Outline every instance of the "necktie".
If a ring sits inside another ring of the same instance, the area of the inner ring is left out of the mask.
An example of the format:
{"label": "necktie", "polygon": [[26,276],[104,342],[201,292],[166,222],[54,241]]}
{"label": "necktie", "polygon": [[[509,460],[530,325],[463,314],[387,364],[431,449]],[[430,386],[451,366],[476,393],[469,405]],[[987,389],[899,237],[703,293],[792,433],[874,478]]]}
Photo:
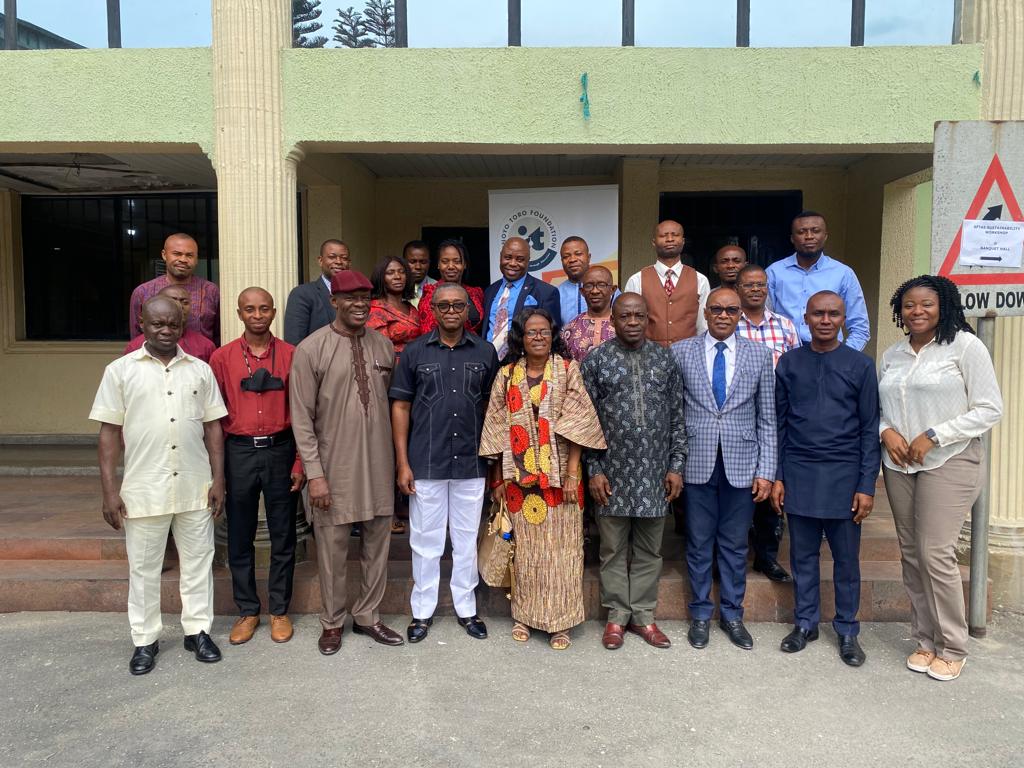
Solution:
{"label": "necktie", "polygon": [[492,337],[492,343],[496,350],[499,361],[503,359],[507,352],[507,339],[509,327],[509,322],[508,301],[510,293],[511,283],[506,282],[498,303],[496,312]]}
{"label": "necktie", "polygon": [[668,271],[665,278],[664,287],[667,296],[671,296],[673,292],[674,288],[673,275],[672,271]]}
{"label": "necktie", "polygon": [[713,365],[712,384],[712,389],[718,408],[721,409],[726,399],[726,364],[724,352],[727,346],[725,342],[720,341],[715,344],[717,350]]}

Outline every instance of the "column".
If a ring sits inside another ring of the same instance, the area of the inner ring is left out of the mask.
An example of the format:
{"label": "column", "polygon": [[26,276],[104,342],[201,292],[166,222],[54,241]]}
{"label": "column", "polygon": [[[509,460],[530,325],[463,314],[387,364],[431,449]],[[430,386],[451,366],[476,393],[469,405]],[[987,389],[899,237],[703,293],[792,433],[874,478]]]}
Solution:
{"label": "column", "polygon": [[[992,463],[990,470],[991,508],[990,533],[990,577],[993,583],[993,602],[1010,607],[1024,607],[1024,487],[1020,470],[1024,463],[1024,379],[1020,375],[1020,357],[1024,350],[1024,317],[1001,318],[996,321],[995,358],[996,370],[1004,401],[1004,418],[992,433]],[[981,79],[983,104],[981,118],[991,120],[1024,120],[1024,8],[1018,0],[964,0],[962,18],[963,42],[983,42],[985,47]],[[965,527],[969,538],[969,522]]]}
{"label": "column", "polygon": [[651,244],[654,228],[659,220],[659,183],[660,161],[635,158],[623,158],[618,171],[619,181],[620,233],[619,284],[623,285],[633,273],[655,261],[654,250]]}

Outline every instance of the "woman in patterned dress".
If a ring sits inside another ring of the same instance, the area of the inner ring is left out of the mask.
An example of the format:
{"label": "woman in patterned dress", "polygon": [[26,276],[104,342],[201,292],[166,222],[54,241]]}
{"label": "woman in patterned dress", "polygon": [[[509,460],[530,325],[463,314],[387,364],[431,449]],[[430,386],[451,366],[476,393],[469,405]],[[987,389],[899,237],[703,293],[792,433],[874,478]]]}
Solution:
{"label": "woman in patterned dress", "polygon": [[505,498],[512,520],[516,546],[512,596],[513,638],[521,643],[529,639],[531,628],[550,633],[550,647],[562,651],[571,645],[568,630],[585,620],[582,591],[583,557],[581,514],[580,458],[583,448],[602,449],[606,447],[597,415],[583,383],[577,363],[566,355],[560,338],[552,336],[553,322],[548,311],[538,308],[526,308],[514,319],[509,339],[509,351],[493,383],[479,454],[497,459],[491,470],[492,498]]}
{"label": "woman in patterned dress", "polygon": [[[465,325],[467,330],[479,335],[482,326],[483,312],[483,290],[479,287],[463,285],[462,281],[463,275],[468,265],[468,254],[463,243],[457,240],[445,240],[438,246],[438,271],[441,277],[441,281],[459,284],[465,288],[469,297],[468,318]],[[438,283],[423,286],[423,292],[418,305],[420,330],[424,334],[438,326],[431,305],[432,295]]]}

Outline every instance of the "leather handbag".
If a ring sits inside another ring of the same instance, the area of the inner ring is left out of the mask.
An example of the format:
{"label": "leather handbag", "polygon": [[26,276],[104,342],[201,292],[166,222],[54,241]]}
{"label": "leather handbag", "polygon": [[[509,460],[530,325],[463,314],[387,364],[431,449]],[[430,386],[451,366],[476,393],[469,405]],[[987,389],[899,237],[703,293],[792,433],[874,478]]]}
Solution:
{"label": "leather handbag", "polygon": [[513,581],[512,568],[515,546],[512,534],[512,524],[505,500],[503,499],[492,504],[487,526],[481,532],[478,544],[478,569],[482,580],[490,587],[511,589]]}

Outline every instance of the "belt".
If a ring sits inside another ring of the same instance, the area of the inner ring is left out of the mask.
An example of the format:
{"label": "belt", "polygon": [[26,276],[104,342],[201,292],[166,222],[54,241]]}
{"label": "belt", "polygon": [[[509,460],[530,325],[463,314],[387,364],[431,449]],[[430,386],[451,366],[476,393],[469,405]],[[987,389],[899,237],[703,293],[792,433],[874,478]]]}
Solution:
{"label": "belt", "polygon": [[289,429],[270,435],[264,436],[248,436],[228,434],[227,437],[231,442],[256,448],[266,448],[287,442],[291,442],[293,439],[292,431]]}

